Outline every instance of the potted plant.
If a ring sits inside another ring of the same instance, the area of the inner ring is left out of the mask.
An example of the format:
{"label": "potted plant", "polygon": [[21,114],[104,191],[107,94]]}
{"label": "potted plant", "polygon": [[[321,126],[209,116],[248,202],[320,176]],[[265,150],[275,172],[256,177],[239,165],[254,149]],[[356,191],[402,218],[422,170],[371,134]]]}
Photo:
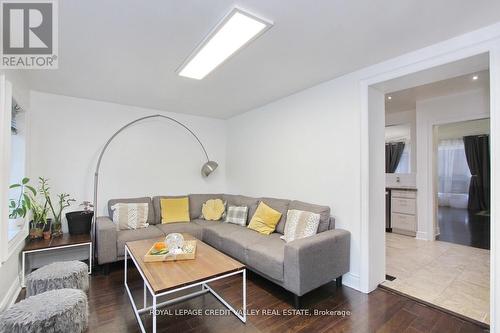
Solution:
{"label": "potted plant", "polygon": [[28,185],[29,181],[29,178],[25,177],[18,183],[10,185],[9,189],[18,189],[19,193],[16,199],[10,199],[9,206],[9,224],[13,223],[18,226],[22,226],[24,224],[26,216],[31,209],[32,205],[32,201],[30,195],[36,196],[36,190],[32,186]]}
{"label": "potted plant", "polygon": [[[50,230],[50,219],[47,218],[49,209],[46,201],[41,203],[37,200],[35,196],[31,196],[31,208],[33,216],[32,220],[30,222],[30,226],[29,235],[30,239],[38,239],[42,237],[44,231]],[[47,236],[47,232],[44,238],[50,237],[50,232]]]}
{"label": "potted plant", "polygon": [[68,223],[69,234],[89,234],[91,227],[91,222],[94,214],[93,209],[93,205],[90,201],[85,201],[79,205],[84,207],[82,211],[77,211],[66,213],[66,216]]}
{"label": "potted plant", "polygon": [[40,177],[40,191],[43,195],[53,216],[52,227],[52,236],[57,237],[62,235],[62,214],[63,210],[71,205],[71,202],[74,202],[75,200],[71,198],[69,194],[63,193],[57,195],[57,206],[54,205],[51,199],[50,194],[50,189],[47,178]]}

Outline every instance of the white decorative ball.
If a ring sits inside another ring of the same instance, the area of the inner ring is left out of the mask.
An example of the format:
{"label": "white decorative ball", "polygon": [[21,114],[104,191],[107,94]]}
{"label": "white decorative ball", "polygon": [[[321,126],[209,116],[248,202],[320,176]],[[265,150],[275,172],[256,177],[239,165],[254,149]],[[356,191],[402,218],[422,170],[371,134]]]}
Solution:
{"label": "white decorative ball", "polygon": [[171,233],[167,235],[165,239],[165,243],[171,253],[181,253],[182,251],[182,247],[184,243],[184,237],[179,233]]}

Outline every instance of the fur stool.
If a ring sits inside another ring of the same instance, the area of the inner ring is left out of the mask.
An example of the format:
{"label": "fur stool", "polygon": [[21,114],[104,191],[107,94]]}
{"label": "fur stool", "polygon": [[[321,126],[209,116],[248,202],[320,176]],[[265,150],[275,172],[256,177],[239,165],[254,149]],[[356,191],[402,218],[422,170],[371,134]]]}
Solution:
{"label": "fur stool", "polygon": [[26,297],[42,293],[46,291],[65,288],[79,289],[84,291],[88,291],[89,285],[88,266],[84,263],[80,261],[68,261],[64,262],[56,262],[42,267],[36,270],[27,276],[26,283]]}
{"label": "fur stool", "polygon": [[79,333],[85,331],[88,325],[88,309],[87,296],[82,290],[72,289],[60,289],[58,290],[53,290],[30,297],[15,304],[0,314],[0,333]]}

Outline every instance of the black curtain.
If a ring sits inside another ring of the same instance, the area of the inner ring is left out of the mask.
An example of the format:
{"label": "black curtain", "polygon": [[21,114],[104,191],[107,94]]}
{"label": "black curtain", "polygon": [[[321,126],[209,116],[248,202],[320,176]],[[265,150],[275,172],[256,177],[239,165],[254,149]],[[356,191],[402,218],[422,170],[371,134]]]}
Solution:
{"label": "black curtain", "polygon": [[490,162],[489,139],[489,135],[476,135],[472,136],[467,136],[463,137],[466,157],[471,175],[469,190],[468,209],[473,211],[486,210],[490,210]]}
{"label": "black curtain", "polygon": [[394,173],[396,170],[399,163],[405,146],[405,142],[393,142],[391,143],[386,143],[385,146],[386,173]]}

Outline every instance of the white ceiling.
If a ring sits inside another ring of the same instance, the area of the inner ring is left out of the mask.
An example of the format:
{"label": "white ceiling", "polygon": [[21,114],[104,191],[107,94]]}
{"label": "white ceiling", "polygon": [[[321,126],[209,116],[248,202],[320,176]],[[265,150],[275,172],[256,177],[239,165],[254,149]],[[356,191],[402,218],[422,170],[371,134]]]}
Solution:
{"label": "white ceiling", "polygon": [[[394,92],[386,94],[385,103],[385,109],[387,113],[399,112],[402,111],[415,110],[417,100],[424,100],[436,97],[459,93],[472,90],[482,89],[488,92],[489,88],[489,70],[484,70],[479,72],[475,72],[444,80],[442,80],[415,87]],[[479,76],[477,80],[471,79],[475,75]],[[389,95],[392,99],[388,99]]]}
{"label": "white ceiling", "polygon": [[[332,0],[311,1],[297,0],[278,1],[260,0],[243,0],[236,2],[226,0],[144,1],[120,0],[65,0],[59,2],[60,18],[59,41],[59,70],[31,71],[27,74],[33,89],[46,92],[178,112],[225,118],[265,104],[300,90],[343,74],[496,22],[500,20],[500,0],[448,0],[432,1],[410,0],[362,0],[354,1]],[[235,4],[273,22],[275,26],[200,82],[176,76],[175,71],[202,39]]]}

